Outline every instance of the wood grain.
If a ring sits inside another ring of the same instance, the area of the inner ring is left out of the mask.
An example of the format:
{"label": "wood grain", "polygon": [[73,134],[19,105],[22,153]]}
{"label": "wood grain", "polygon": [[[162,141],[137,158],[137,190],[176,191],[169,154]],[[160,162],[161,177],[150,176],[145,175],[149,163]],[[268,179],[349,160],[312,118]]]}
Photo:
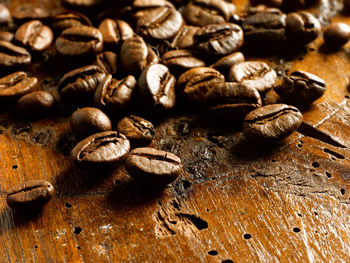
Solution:
{"label": "wood grain", "polygon": [[[157,124],[156,137],[152,144],[156,148],[170,151],[180,156],[183,161],[184,171],[176,182],[159,192],[148,189],[130,179],[122,166],[110,173],[84,173],[75,168],[67,153],[73,144],[66,117],[52,117],[33,122],[20,120],[8,113],[9,109],[2,110],[0,119],[0,262],[226,262],[350,262],[350,94],[348,89],[350,66],[350,44],[335,53],[324,53],[322,47],[323,42],[321,36],[304,50],[290,56],[276,56],[257,59],[266,61],[276,69],[305,70],[318,75],[328,84],[325,96],[303,111],[305,124],[295,133],[278,146],[262,149],[246,142],[240,130],[217,127],[208,122],[204,116],[187,113],[172,114]],[[56,193],[52,201],[44,207],[39,214],[25,215],[13,212],[6,204],[6,192],[15,184],[32,179],[46,179],[55,185]],[[338,12],[339,6],[337,1],[320,1],[320,5],[312,11],[321,13],[325,20],[332,16],[331,21],[342,21],[350,25],[350,17]],[[56,86],[55,82],[44,82],[45,77],[55,75],[57,71],[45,72],[38,70],[43,89],[54,90]],[[58,1],[30,1],[41,4],[56,11],[60,9]],[[19,5],[28,1],[16,0],[6,2],[12,10]],[[247,1],[234,1],[240,11]],[[274,99],[276,94],[268,94]]]}

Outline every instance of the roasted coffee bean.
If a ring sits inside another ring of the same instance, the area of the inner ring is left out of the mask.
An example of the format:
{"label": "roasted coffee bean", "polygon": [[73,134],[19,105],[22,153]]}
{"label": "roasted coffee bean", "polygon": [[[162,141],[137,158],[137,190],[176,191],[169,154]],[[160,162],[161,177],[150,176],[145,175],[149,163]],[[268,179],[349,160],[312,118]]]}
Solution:
{"label": "roasted coffee bean", "polygon": [[97,29],[93,27],[87,26],[80,26],[78,27],[72,27],[64,30],[61,34],[56,41],[56,48],[59,53],[66,56],[83,56],[81,55],[91,56],[96,54],[102,51],[103,47],[103,40],[101,32]]}
{"label": "roasted coffee bean", "polygon": [[237,25],[230,23],[226,23],[224,24],[213,24],[205,26],[198,30],[194,35],[194,44],[199,50],[204,52],[209,55],[218,56],[222,56],[227,55],[236,51],[242,47],[243,43],[243,32],[241,28]]}
{"label": "roasted coffee bean", "polygon": [[97,87],[103,80],[106,75],[103,69],[97,66],[91,65],[76,69],[65,74],[61,80],[58,86],[58,90],[63,100],[67,102],[71,102],[78,103],[81,101],[88,100],[92,99],[94,93]]}
{"label": "roasted coffee bean", "polygon": [[158,110],[166,110],[170,109],[174,107],[176,101],[175,92],[175,88],[176,80],[174,76],[170,74],[169,70],[166,66],[159,64],[153,64],[155,65],[148,66],[141,74],[138,82],[138,86],[142,95],[142,99],[144,104],[152,107]]}
{"label": "roasted coffee bean", "polygon": [[96,59],[94,64],[98,66],[103,69],[106,73],[114,74],[118,73],[117,72],[118,61],[117,54],[111,51],[105,51],[96,56]]}
{"label": "roasted coffee bean", "polygon": [[16,9],[12,11],[12,15],[15,20],[19,23],[21,23],[25,21],[34,20],[44,20],[48,19],[51,15],[50,10],[40,5],[34,5],[31,3],[28,4],[23,4],[19,5]]}
{"label": "roasted coffee bean", "polygon": [[199,67],[203,67],[205,66],[205,62],[197,57],[197,55],[194,51],[186,50],[171,50],[173,51],[166,52],[163,56],[161,62],[169,68],[172,73],[176,74],[180,74],[192,68]]}
{"label": "roasted coffee bean", "polygon": [[326,86],[324,81],[319,77],[307,72],[301,71],[295,71],[289,76],[284,77],[282,85],[276,87],[275,90],[278,94],[285,102],[290,103],[294,105],[300,106],[309,104],[321,97],[326,91]]}
{"label": "roasted coffee bean", "polygon": [[7,193],[7,202],[8,206],[14,209],[28,209],[39,208],[49,201],[50,201],[54,193],[54,187],[48,182],[44,180],[32,180],[30,181],[26,181],[15,186]]}
{"label": "roasted coffee bean", "polygon": [[128,23],[124,21],[119,19],[115,20],[107,18],[107,19],[103,20],[98,29],[99,29],[102,34],[104,42],[105,48],[113,49],[114,50],[121,45],[122,41],[133,37],[134,36],[134,32],[133,30]]}
{"label": "roasted coffee bean", "polygon": [[181,159],[172,153],[159,150],[152,148],[146,148],[137,148],[131,151],[127,157],[125,163],[125,167],[130,176],[134,177],[136,179],[148,184],[149,185],[157,187],[164,186],[174,181],[180,174],[182,170]]}
{"label": "roasted coffee bean", "polygon": [[97,107],[104,108],[112,112],[121,109],[126,108],[130,104],[135,87],[136,89],[137,82],[134,76],[130,75],[123,79],[119,80],[113,79],[111,75],[107,75],[97,88],[94,97],[94,103]]}
{"label": "roasted coffee bean", "polygon": [[49,48],[53,40],[53,33],[50,28],[46,26],[39,20],[32,20],[34,21],[27,22],[21,25],[17,30],[15,36],[15,40],[20,42],[31,50],[37,52],[43,51]]}
{"label": "roasted coffee bean", "polygon": [[44,116],[48,114],[52,109],[54,105],[55,101],[55,100],[52,94],[48,92],[44,91],[35,91],[25,95],[18,100],[16,104],[16,111],[22,116],[28,118],[36,119]]}
{"label": "roasted coffee bean", "polygon": [[194,44],[193,41],[193,37],[195,33],[200,27],[191,26],[185,25],[183,25],[180,30],[179,30],[170,44],[170,48],[177,49],[188,49],[192,48]]}
{"label": "roasted coffee bean", "polygon": [[349,41],[350,37],[350,28],[347,24],[343,23],[332,23],[331,25],[327,27],[323,35],[325,44],[329,47],[335,49],[340,47],[344,45]]}
{"label": "roasted coffee bean", "polygon": [[260,5],[264,5],[274,7],[280,8],[282,6],[283,0],[250,0],[251,5],[255,6]]}
{"label": "roasted coffee bean", "polygon": [[104,169],[111,168],[118,164],[126,157],[129,152],[130,148],[130,143],[128,139],[122,134],[118,132],[112,131],[107,131],[92,135],[80,142],[75,146],[71,152],[71,156],[74,162],[79,168],[86,169]]}
{"label": "roasted coffee bean", "polygon": [[0,4],[0,24],[7,24],[11,22],[12,21],[12,17],[10,12],[8,8],[3,4]]}
{"label": "roasted coffee bean", "polygon": [[164,0],[134,0],[132,4],[132,10],[134,11],[132,15],[135,21],[136,21],[147,14],[148,12],[158,8],[166,7],[170,8],[174,8],[174,6],[171,2]]}
{"label": "roasted coffee bean", "polygon": [[221,58],[213,64],[209,67],[211,67],[217,70],[226,76],[228,76],[230,69],[235,65],[244,62],[245,60],[243,53],[239,52],[236,52]]}
{"label": "roasted coffee bean", "polygon": [[260,141],[270,141],[275,142],[279,141],[288,136],[296,130],[301,124],[303,119],[302,115],[297,108],[288,105],[282,104],[271,104],[257,109],[251,112],[245,117],[244,124],[244,133],[247,138]]}
{"label": "roasted coffee bean", "polygon": [[134,37],[124,41],[121,47],[120,54],[120,59],[121,65],[124,71],[133,75],[138,76],[141,72],[143,70],[149,65],[158,63],[158,58],[153,51],[149,48],[141,37]]}
{"label": "roasted coffee bean", "polygon": [[86,26],[92,26],[92,24],[90,20],[84,15],[80,13],[71,11],[67,11],[58,14],[53,18],[52,27],[53,28],[55,32],[60,33],[66,29],[73,27]]}
{"label": "roasted coffee bean", "polygon": [[24,48],[15,45],[9,42],[5,41],[0,41],[0,66],[11,67],[26,65],[31,63],[31,56],[29,52]]}
{"label": "roasted coffee bean", "polygon": [[112,130],[111,122],[107,115],[99,109],[91,107],[85,107],[73,112],[70,118],[70,126],[71,130],[77,138],[85,138],[93,134],[101,132],[108,131]]}
{"label": "roasted coffee bean", "polygon": [[106,0],[62,0],[62,3],[67,6],[71,8],[77,8],[75,9],[86,8],[93,8],[100,4],[104,2]]}
{"label": "roasted coffee bean", "polygon": [[284,14],[272,12],[266,11],[268,12],[263,12],[257,13],[253,15],[248,16],[242,23],[242,27],[244,31],[244,39],[245,43],[249,48],[262,47],[266,47],[271,48],[271,45],[281,44],[280,43],[285,40],[286,15]]}
{"label": "roasted coffee bean", "polygon": [[223,0],[191,0],[188,4],[184,10],[183,15],[187,23],[193,25],[199,26],[203,26],[211,24],[219,24],[227,22],[234,13],[235,11],[235,6],[231,3],[229,3]]}
{"label": "roasted coffee bean", "polygon": [[222,83],[215,83],[206,95],[206,105],[212,115],[221,119],[242,121],[247,113],[258,108],[262,106],[261,98],[259,92],[255,89],[251,87],[247,86],[243,84],[230,82],[224,82]]}
{"label": "roasted coffee bean", "polygon": [[20,97],[35,90],[38,84],[38,82],[37,78],[33,77],[28,77],[26,73],[21,71],[19,71],[11,74],[0,79],[0,98],[2,101],[6,101],[19,98]]}
{"label": "roasted coffee bean", "polygon": [[277,85],[278,78],[276,72],[272,69],[264,62],[252,62],[248,61],[250,62],[245,62],[237,64],[230,69],[229,80],[233,82],[238,82],[244,84],[248,86],[257,89],[261,94],[273,88]]}
{"label": "roasted coffee bean", "polygon": [[311,42],[317,38],[321,31],[321,25],[319,21],[310,13],[306,12],[299,12],[297,13],[291,13],[287,15],[286,22],[286,32],[288,40],[300,45],[304,45]]}
{"label": "roasted coffee bean", "polygon": [[13,40],[14,36],[15,35],[11,32],[5,31],[0,31],[0,41],[4,41],[11,42]]}
{"label": "roasted coffee bean", "polygon": [[205,99],[206,93],[213,87],[214,83],[221,82],[225,82],[225,77],[221,73],[214,69],[207,67],[197,67],[199,68],[194,68],[187,71],[180,76],[177,81],[177,88],[181,96],[186,100],[194,102],[203,103]]}
{"label": "roasted coffee bean", "polygon": [[148,121],[140,117],[132,115],[129,116],[124,118],[119,121],[117,125],[117,130],[128,138],[130,142],[133,147],[139,147],[148,145],[152,140],[155,134],[155,130],[151,122]]}

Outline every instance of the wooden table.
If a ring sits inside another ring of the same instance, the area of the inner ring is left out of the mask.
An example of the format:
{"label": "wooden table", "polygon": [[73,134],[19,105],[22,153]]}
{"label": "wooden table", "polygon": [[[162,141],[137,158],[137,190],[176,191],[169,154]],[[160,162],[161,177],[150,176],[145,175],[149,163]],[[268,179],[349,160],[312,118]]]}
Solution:
{"label": "wooden table", "polygon": [[[108,174],[87,174],[76,169],[68,155],[73,143],[66,117],[47,118],[32,122],[21,120],[8,114],[3,108],[0,121],[0,262],[248,262],[350,262],[350,93],[348,89],[350,66],[350,44],[333,53],[323,52],[322,45],[323,41],[321,36],[304,50],[288,56],[275,56],[258,59],[266,61],[276,69],[285,70],[305,70],[318,75],[324,79],[327,85],[326,94],[307,109],[303,110],[304,120],[302,127],[279,146],[263,149],[247,144],[241,131],[215,127],[194,114],[179,113],[170,115],[157,125],[156,137],[151,146],[176,153],[183,161],[184,171],[176,182],[159,192],[154,192],[131,180],[122,167]],[[42,209],[41,213],[26,216],[13,212],[6,204],[6,192],[15,184],[32,179],[44,179],[53,183],[56,189],[54,199]],[[342,21],[350,24],[350,16],[338,13],[340,6],[338,1],[320,1],[320,6],[311,10],[315,13],[322,14],[322,20]],[[7,2],[11,10],[21,4],[29,2],[43,5],[57,11],[60,7],[56,0],[36,1],[15,0]],[[54,90],[57,83],[42,79],[42,89]],[[241,10],[246,1],[234,1]],[[55,75],[54,71],[41,75]]]}

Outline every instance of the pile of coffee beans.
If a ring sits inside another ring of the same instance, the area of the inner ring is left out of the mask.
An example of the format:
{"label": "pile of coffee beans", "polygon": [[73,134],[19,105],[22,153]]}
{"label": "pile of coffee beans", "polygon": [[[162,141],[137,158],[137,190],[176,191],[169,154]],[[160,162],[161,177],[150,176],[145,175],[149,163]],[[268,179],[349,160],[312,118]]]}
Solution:
{"label": "pile of coffee beans", "polygon": [[[46,10],[26,4],[11,14],[5,5],[0,5],[0,66],[6,74],[0,78],[0,99],[13,104],[18,114],[24,118],[34,119],[48,115],[62,106],[71,111],[70,124],[71,130],[78,142],[71,152],[71,157],[77,167],[84,170],[96,170],[113,169],[122,164],[127,172],[136,180],[158,187],[162,187],[172,182],[180,175],[182,168],[180,158],[174,154],[149,147],[155,134],[155,128],[151,122],[132,113],[131,109],[137,109],[139,114],[150,113],[165,117],[168,112],[183,108],[206,113],[212,118],[232,123],[241,128],[248,139],[263,143],[274,143],[282,140],[292,133],[302,124],[303,116],[298,109],[312,103],[325,93],[326,85],[322,79],[308,72],[297,71],[281,76],[266,62],[245,60],[251,53],[276,52],[286,45],[297,48],[309,44],[322,34],[322,27],[317,17],[301,9],[316,3],[311,0],[251,0],[245,11],[238,13],[234,4],[224,0],[137,0],[105,5],[106,0],[62,0],[62,5],[68,9],[56,14],[51,14]],[[8,205],[13,208],[40,206],[49,200],[53,193],[53,186],[44,180],[24,182],[10,190],[7,197]],[[29,66],[34,60],[46,58],[53,64],[57,63],[61,68],[57,72],[65,71],[60,78],[54,94],[40,89],[41,76],[33,76]],[[325,44],[336,49],[347,43],[350,37],[350,29],[346,24],[336,23],[329,26],[324,33]],[[280,96],[280,104],[266,105],[264,98],[272,90]]]}

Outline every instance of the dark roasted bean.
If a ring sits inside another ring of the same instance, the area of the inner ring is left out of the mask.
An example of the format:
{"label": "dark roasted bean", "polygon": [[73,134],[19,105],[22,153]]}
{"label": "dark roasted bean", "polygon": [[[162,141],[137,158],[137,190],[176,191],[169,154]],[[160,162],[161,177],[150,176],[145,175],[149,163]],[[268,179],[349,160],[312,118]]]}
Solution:
{"label": "dark roasted bean", "polygon": [[16,109],[19,114],[24,117],[29,118],[36,119],[44,116],[48,114],[52,109],[54,105],[55,100],[53,96],[51,93],[44,91],[35,91],[25,95],[18,100],[16,104]]}
{"label": "dark roasted bean", "polygon": [[22,96],[35,90],[38,84],[38,82],[37,78],[33,77],[28,77],[26,73],[19,71],[21,72],[16,72],[4,77],[0,79],[0,99],[3,101],[12,99],[16,99]]}
{"label": "dark roasted bean", "polygon": [[126,157],[129,152],[130,148],[130,143],[128,139],[122,134],[118,132],[112,131],[107,131],[92,135],[80,142],[75,146],[71,152],[71,156],[75,164],[79,167],[83,169],[106,169],[111,168],[118,164]]}
{"label": "dark roasted bean", "polygon": [[5,41],[0,41],[0,66],[12,67],[17,66],[26,65],[31,63],[31,56],[29,52],[24,48],[14,45],[12,43]]}
{"label": "dark roasted bean", "polygon": [[55,32],[60,33],[66,29],[73,27],[84,26],[82,25],[88,26],[92,26],[92,24],[90,20],[84,15],[80,13],[71,11],[68,11],[57,14],[53,19],[52,26]]}
{"label": "dark roasted bean", "polygon": [[125,167],[128,173],[133,177],[149,185],[157,187],[164,186],[174,181],[180,174],[182,170],[181,159],[175,155],[171,153],[159,150],[152,148],[136,148],[130,152],[126,159],[125,163]]}
{"label": "dark roasted bean", "polygon": [[70,118],[70,128],[77,138],[83,139],[93,134],[101,132],[108,131],[112,130],[111,122],[107,115],[99,109],[91,107],[85,107],[73,112]]}
{"label": "dark roasted bean", "polygon": [[251,112],[245,117],[244,124],[244,133],[246,137],[254,140],[263,141],[268,141],[277,142],[288,136],[296,130],[301,124],[303,119],[302,115],[297,108],[283,104],[272,104],[257,109]]}
{"label": "dark roasted bean", "polygon": [[242,47],[243,43],[243,32],[241,28],[237,25],[230,23],[223,24],[213,24],[205,26],[198,30],[194,35],[194,43],[197,48],[207,54],[214,56],[222,56],[227,55],[236,51]]}
{"label": "dark roasted bean", "polygon": [[286,32],[288,40],[300,45],[304,45],[311,42],[317,38],[321,31],[321,25],[319,21],[310,13],[306,12],[299,12],[297,13],[291,13],[287,15],[286,22]]}
{"label": "dark roasted bean", "polygon": [[239,52],[236,52],[221,58],[213,64],[209,67],[211,67],[217,70],[226,76],[228,76],[230,69],[235,65],[244,62],[245,60],[243,53]]}
{"label": "dark roasted bean", "polygon": [[326,90],[326,86],[324,81],[320,78],[310,73],[302,71],[295,71],[289,76],[284,77],[282,85],[276,87],[275,90],[278,94],[285,102],[290,103],[297,106],[306,105],[311,103],[319,98],[324,94]]}
{"label": "dark roasted bean", "polygon": [[32,20],[34,21],[27,22],[21,25],[17,30],[15,36],[15,40],[19,41],[25,46],[29,48],[30,50],[38,52],[48,49],[53,41],[53,34],[50,28],[46,26],[39,20]]}
{"label": "dark roasted bean", "polygon": [[10,12],[7,7],[4,4],[0,4],[0,24],[7,24],[11,22],[12,20],[12,18]]}
{"label": "dark roasted bean", "polygon": [[248,112],[256,109],[262,105],[261,98],[259,92],[255,89],[251,87],[247,86],[243,84],[230,82],[223,83],[215,83],[206,95],[206,105],[212,115],[221,119],[242,121]]}
{"label": "dark roasted bean", "polygon": [[93,27],[87,26],[81,26],[77,27],[72,27],[64,30],[61,34],[56,41],[56,48],[59,53],[66,56],[80,56],[84,55],[87,56],[91,56],[96,54],[102,51],[103,47],[103,40],[102,35],[99,30]]}
{"label": "dark roasted bean", "polygon": [[164,54],[161,62],[169,68],[172,73],[176,74],[180,74],[192,68],[199,67],[203,67],[205,66],[205,62],[197,57],[197,55],[194,51],[186,50],[173,50]]}
{"label": "dark roasted bean", "polygon": [[132,29],[128,23],[122,20],[115,20],[107,18],[108,19],[103,20],[101,24],[99,25],[99,29],[102,34],[105,46],[105,48],[115,49],[121,45],[122,41],[133,37],[134,33],[133,29]]}
{"label": "dark roasted bean", "polygon": [[8,206],[14,209],[28,209],[39,208],[49,201],[52,197],[54,193],[54,187],[48,182],[44,180],[32,180],[30,181],[26,181],[15,186],[7,193],[7,202]]}
{"label": "dark roasted bean", "polygon": [[94,93],[97,87],[103,80],[106,74],[100,67],[92,65],[76,69],[65,74],[59,83],[58,90],[64,101],[69,102],[73,102],[77,104],[81,101],[88,100],[92,99]]}
{"label": "dark roasted bean", "polygon": [[350,37],[350,28],[347,24],[343,23],[332,23],[331,25],[327,27],[323,35],[325,44],[329,47],[335,49],[340,47],[344,45],[349,41]]}
{"label": "dark roasted bean", "polygon": [[218,24],[227,22],[234,13],[235,11],[235,6],[231,3],[229,3],[223,0],[191,0],[188,4],[184,10],[183,15],[187,23],[193,25],[199,26],[203,26],[211,24]]}
{"label": "dark roasted bean", "polygon": [[250,62],[245,62],[237,64],[231,68],[229,76],[229,81],[241,83],[253,88],[257,89],[259,92],[263,93],[273,88],[277,85],[278,78],[276,72],[272,69],[264,62],[252,62],[248,61]]}
{"label": "dark roasted bean", "polygon": [[124,118],[118,122],[117,126],[117,130],[125,135],[129,140],[132,146],[135,147],[145,146],[149,144],[152,140],[155,134],[155,130],[151,122],[148,121],[140,117],[132,115],[129,116]]}
{"label": "dark roasted bean", "polygon": [[220,82],[224,82],[225,80],[224,76],[216,70],[208,67],[197,67],[199,68],[194,68],[187,71],[180,76],[177,81],[177,88],[180,95],[186,100],[200,103],[204,102],[206,94],[212,87],[214,83]]}
{"label": "dark roasted bean", "polygon": [[94,97],[94,103],[97,107],[104,108],[108,110],[112,111],[125,108],[130,104],[134,90],[136,86],[137,82],[134,76],[130,75],[125,78],[121,80],[117,80],[113,79],[111,75],[107,75],[97,88]]}
{"label": "dark roasted bean", "polygon": [[96,56],[96,59],[94,64],[98,66],[103,69],[106,73],[114,74],[118,73],[117,72],[118,61],[117,54],[111,51],[105,51]]}
{"label": "dark roasted bean", "polygon": [[172,41],[170,45],[171,48],[182,49],[188,49],[193,47],[193,37],[195,33],[200,27],[191,26],[185,25],[183,25],[179,31],[177,33]]}
{"label": "dark roasted bean", "polygon": [[155,65],[148,66],[141,74],[138,82],[138,86],[142,95],[142,99],[144,104],[152,107],[158,110],[166,110],[170,109],[174,107],[176,101],[175,92],[175,87],[176,81],[175,77],[171,74],[166,66],[159,64],[153,64]]}

